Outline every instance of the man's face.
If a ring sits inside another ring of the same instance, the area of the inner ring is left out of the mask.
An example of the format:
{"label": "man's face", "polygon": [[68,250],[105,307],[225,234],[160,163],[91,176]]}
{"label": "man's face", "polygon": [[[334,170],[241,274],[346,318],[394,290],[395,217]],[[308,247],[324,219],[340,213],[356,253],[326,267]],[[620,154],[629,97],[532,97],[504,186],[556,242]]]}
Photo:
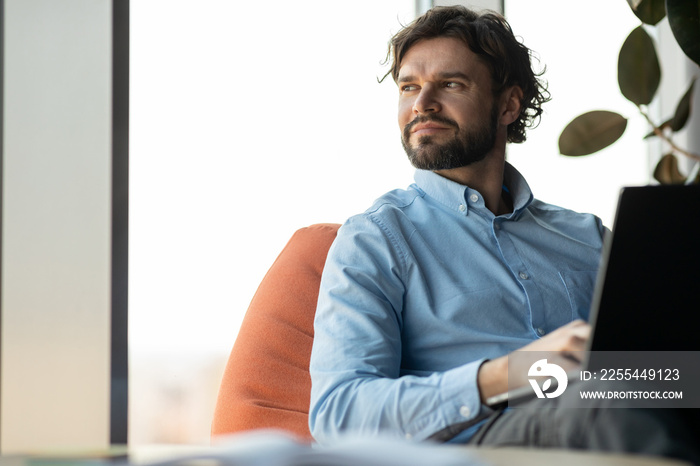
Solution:
{"label": "man's face", "polygon": [[458,168],[484,159],[494,145],[499,116],[496,103],[492,96],[491,76],[488,68],[463,42],[455,38],[441,37],[420,41],[411,47],[402,60],[397,81],[400,91],[398,119],[402,134],[402,142],[411,163],[417,168],[431,170]]}

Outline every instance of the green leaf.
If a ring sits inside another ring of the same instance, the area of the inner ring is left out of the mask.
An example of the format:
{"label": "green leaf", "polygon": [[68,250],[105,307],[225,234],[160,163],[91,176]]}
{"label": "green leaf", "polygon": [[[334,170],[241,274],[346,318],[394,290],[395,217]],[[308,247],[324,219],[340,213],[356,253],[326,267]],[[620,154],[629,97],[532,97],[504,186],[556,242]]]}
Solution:
{"label": "green leaf", "polygon": [[658,88],[661,77],[661,71],[655,47],[651,38],[641,25],[632,31],[623,44],[618,57],[618,83],[623,96],[637,105],[648,105],[653,98]]}
{"label": "green leaf", "polygon": [[655,25],[666,16],[665,0],[627,0],[633,12],[644,24]]}
{"label": "green leaf", "polygon": [[559,150],[562,155],[571,156],[582,156],[596,152],[610,145],[619,139],[626,129],[627,119],[614,112],[598,110],[585,113],[577,117],[568,124],[561,133],[559,140]]}
{"label": "green leaf", "polygon": [[700,0],[666,0],[666,9],[668,14],[669,24],[676,40],[683,51],[687,56],[697,64],[700,65]]}
{"label": "green leaf", "polygon": [[647,134],[642,138],[644,139],[649,139],[655,137],[657,137],[657,135],[653,130]]}
{"label": "green leaf", "polygon": [[689,88],[679,102],[673,118],[669,122],[672,131],[676,132],[682,129],[686,124],[690,114],[690,108],[695,80],[694,78]]}
{"label": "green leaf", "polygon": [[[671,118],[660,125],[658,128],[662,131],[669,128],[673,118]],[[643,137],[643,139],[647,139],[658,136],[657,135],[652,128],[652,131]]]}
{"label": "green leaf", "polygon": [[661,158],[654,171],[653,177],[662,184],[682,184],[685,182],[685,178],[680,172],[678,168],[678,161],[675,155],[671,153],[668,153]]}
{"label": "green leaf", "polygon": [[[669,129],[674,132],[680,131],[685,126],[690,115],[690,110],[695,80],[694,78],[690,86],[677,105],[674,116],[662,123],[658,128],[663,131]],[[645,135],[643,139],[649,139],[658,135],[652,130],[649,134]]]}

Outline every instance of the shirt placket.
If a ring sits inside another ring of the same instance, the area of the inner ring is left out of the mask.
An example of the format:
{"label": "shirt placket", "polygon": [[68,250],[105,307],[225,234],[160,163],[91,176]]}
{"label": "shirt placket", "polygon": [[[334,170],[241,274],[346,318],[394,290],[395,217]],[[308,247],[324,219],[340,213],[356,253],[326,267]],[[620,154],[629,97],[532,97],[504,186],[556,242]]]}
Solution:
{"label": "shirt placket", "polygon": [[518,284],[525,296],[528,308],[533,332],[539,337],[544,336],[547,332],[544,311],[544,301],[540,290],[536,283],[537,277],[533,275],[532,271],[522,259],[518,253],[516,248],[506,229],[507,222],[500,218],[494,218],[492,225],[492,233],[495,241],[500,251],[503,261],[509,269],[514,279]]}

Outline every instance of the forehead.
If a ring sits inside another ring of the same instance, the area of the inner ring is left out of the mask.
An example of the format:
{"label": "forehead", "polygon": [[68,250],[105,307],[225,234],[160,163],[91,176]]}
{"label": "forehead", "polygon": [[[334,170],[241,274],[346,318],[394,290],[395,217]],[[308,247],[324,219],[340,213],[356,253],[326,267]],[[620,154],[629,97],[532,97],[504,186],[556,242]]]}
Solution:
{"label": "forehead", "polygon": [[478,56],[470,50],[466,43],[459,39],[451,37],[440,37],[418,41],[405,54],[400,64],[398,76],[400,82],[405,76],[426,75],[449,72],[461,72],[465,74],[477,74],[488,73],[488,69]]}

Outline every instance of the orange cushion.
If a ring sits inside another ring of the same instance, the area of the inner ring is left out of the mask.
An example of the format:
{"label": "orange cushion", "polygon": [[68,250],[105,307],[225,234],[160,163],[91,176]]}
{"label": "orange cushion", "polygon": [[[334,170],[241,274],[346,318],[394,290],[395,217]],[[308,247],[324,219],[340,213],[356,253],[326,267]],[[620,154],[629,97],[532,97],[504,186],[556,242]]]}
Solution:
{"label": "orange cushion", "polygon": [[335,238],[339,224],[317,224],[297,231],[280,254],[262,281],[248,308],[225,369],[217,401],[212,428],[212,436],[261,428],[282,428],[303,440],[311,440],[308,424],[308,412],[311,383],[308,368],[313,339],[313,324],[321,275],[329,248]]}

